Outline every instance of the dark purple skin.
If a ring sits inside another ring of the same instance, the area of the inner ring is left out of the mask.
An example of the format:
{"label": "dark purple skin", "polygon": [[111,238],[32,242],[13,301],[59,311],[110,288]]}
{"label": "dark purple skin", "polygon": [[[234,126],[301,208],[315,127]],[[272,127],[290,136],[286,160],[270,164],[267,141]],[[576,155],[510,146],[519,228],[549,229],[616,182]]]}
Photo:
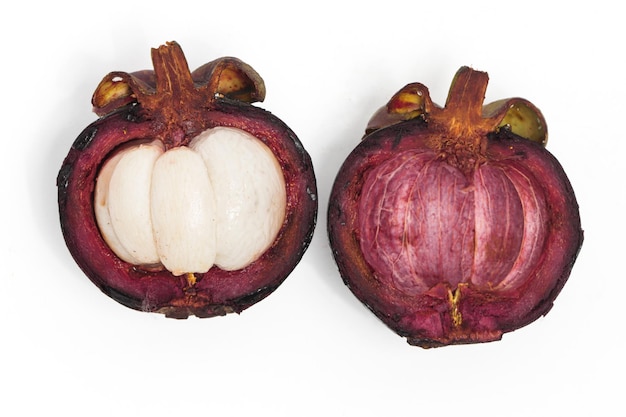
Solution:
{"label": "dark purple skin", "polygon": [[[496,121],[469,117],[463,123],[484,125],[476,129],[459,129],[461,139],[451,131],[454,126],[446,121],[450,116],[465,112],[466,102],[482,101],[484,90],[457,97],[453,86],[445,109],[431,107],[432,119],[425,115],[381,128],[366,136],[345,161],[337,176],[331,193],[328,215],[328,231],[334,256],[344,281],[357,298],[393,330],[414,345],[429,347],[500,340],[503,333],[525,326],[548,312],[569,276],[583,239],[577,204],[573,190],[560,164],[541,144],[523,138],[506,129],[489,130]],[[477,131],[480,137],[465,140]],[[475,83],[470,77],[467,86]]]}
{"label": "dark purple skin", "polygon": [[[286,278],[300,261],[312,238],[317,214],[316,182],[310,157],[294,133],[279,119],[267,112],[250,104],[211,93],[209,100],[189,113],[193,116],[176,121],[123,97],[115,104],[117,108],[87,127],[75,141],[60,170],[57,181],[60,217],[63,234],[67,245],[76,262],[85,273],[103,292],[123,305],[137,310],[162,313],[172,318],[186,318],[190,315],[209,317],[242,311],[271,294]],[[182,146],[202,131],[215,126],[228,126],[244,130],[259,139],[272,150],[283,169],[287,194],[287,203],[285,221],[274,243],[261,257],[245,268],[235,271],[224,271],[216,267],[203,274],[196,273],[191,281],[187,275],[175,276],[163,268],[149,268],[131,265],[118,258],[104,241],[97,226],[93,209],[93,193],[99,168],[110,153],[122,146],[139,141],[160,139],[169,147]],[[177,44],[166,45],[172,53],[187,66]],[[158,87],[160,69],[155,61]]]}

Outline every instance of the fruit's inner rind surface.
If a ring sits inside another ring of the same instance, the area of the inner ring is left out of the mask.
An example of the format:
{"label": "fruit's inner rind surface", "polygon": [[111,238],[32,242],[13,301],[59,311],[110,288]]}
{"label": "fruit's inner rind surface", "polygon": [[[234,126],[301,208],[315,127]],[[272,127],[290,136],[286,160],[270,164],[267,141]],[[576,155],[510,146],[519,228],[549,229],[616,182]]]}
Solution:
{"label": "fruit's inner rind surface", "polygon": [[162,266],[175,275],[206,272],[214,265],[225,270],[239,270],[258,259],[274,242],[284,222],[286,207],[286,189],[281,167],[270,149],[258,139],[244,131],[235,128],[217,127],[202,132],[186,146],[168,150],[158,141],[126,147],[113,155],[105,162],[98,176],[94,196],[94,211],[101,234],[113,252],[121,259],[132,264],[149,267]]}
{"label": "fruit's inner rind surface", "polygon": [[546,233],[547,206],[539,184],[534,184],[534,178],[515,164],[485,163],[468,175],[437,157],[433,151],[404,151],[373,168],[365,179],[359,204],[360,243],[363,255],[379,280],[389,283],[402,292],[413,295],[425,292],[441,282],[446,282],[454,290],[460,283],[471,283],[475,288],[492,291],[509,290],[523,285],[540,259]]}

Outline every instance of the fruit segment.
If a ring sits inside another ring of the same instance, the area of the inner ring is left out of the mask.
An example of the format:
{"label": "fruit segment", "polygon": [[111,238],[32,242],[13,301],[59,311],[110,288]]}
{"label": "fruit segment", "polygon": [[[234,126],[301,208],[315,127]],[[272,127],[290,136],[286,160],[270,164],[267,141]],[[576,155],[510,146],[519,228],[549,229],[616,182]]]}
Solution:
{"label": "fruit segment", "polygon": [[215,201],[212,187],[201,157],[195,152],[185,147],[178,147],[167,152],[156,161],[152,179],[150,206],[156,244],[161,263],[176,276],[186,273],[207,272],[213,264],[216,250],[215,231]]}
{"label": "fruit segment", "polygon": [[279,165],[270,150],[253,136],[235,129],[221,127],[206,131],[190,142],[190,148],[195,150],[202,156],[215,191],[216,213],[216,238],[217,244],[216,265],[225,270],[235,270],[243,268],[262,254],[274,240],[284,221],[286,195],[284,179]]}

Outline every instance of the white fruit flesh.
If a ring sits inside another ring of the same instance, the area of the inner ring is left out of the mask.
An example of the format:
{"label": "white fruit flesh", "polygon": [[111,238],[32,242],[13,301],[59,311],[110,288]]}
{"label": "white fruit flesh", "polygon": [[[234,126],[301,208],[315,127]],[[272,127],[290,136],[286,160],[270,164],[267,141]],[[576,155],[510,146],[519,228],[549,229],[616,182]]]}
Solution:
{"label": "white fruit flesh", "polygon": [[216,128],[202,133],[190,143],[190,148],[195,150],[202,156],[215,191],[217,229],[216,238],[219,243],[215,263],[221,268],[227,270],[236,270],[242,268],[261,255],[273,241],[283,222],[286,200],[284,181],[281,169],[271,151],[261,142],[252,136],[234,129]]}
{"label": "white fruit flesh", "polygon": [[286,192],[282,171],[274,155],[260,140],[239,129],[219,127],[205,131],[191,141],[188,147],[175,148],[164,152],[162,144],[155,142],[130,147],[116,154],[105,163],[98,177],[94,200],[96,220],[104,239],[116,255],[125,261],[137,265],[161,264],[175,275],[207,272],[214,264],[224,270],[239,270],[252,263],[268,249],[276,238],[284,220],[286,205]]}
{"label": "white fruit flesh", "polygon": [[154,235],[161,263],[176,276],[189,272],[207,272],[214,263],[216,247],[215,236],[215,202],[210,180],[201,157],[191,149],[184,147],[179,147],[165,153],[155,163],[152,179],[151,211]]}

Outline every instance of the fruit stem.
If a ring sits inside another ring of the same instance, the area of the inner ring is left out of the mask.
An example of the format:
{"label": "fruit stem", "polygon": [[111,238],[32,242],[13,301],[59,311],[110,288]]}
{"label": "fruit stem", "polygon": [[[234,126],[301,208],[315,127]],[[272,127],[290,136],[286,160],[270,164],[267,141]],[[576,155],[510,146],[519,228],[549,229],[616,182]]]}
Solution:
{"label": "fruit stem", "polygon": [[442,111],[448,117],[450,130],[456,136],[464,136],[469,134],[471,136],[474,131],[482,125],[482,109],[488,82],[488,73],[474,70],[468,67],[462,67],[456,74],[452,82],[444,109]]}
{"label": "fruit stem", "polygon": [[431,143],[432,148],[437,150],[441,158],[468,174],[485,160],[484,154],[486,147],[488,133],[492,132],[496,126],[493,120],[482,117],[483,103],[488,82],[488,76],[486,72],[476,71],[468,67],[461,67],[453,79],[444,109],[434,106],[427,119],[432,130],[440,132]]}
{"label": "fruit stem", "polygon": [[188,132],[193,132],[199,129],[197,121],[202,119],[199,114],[213,98],[196,88],[184,54],[179,44],[173,41],[152,49],[151,53],[154,69],[156,88],[155,93],[146,95],[137,99],[153,118],[162,121],[168,130],[164,135],[164,144],[167,149],[180,145]]}
{"label": "fruit stem", "polygon": [[170,94],[174,97],[181,96],[183,91],[188,91],[194,88],[193,82],[186,59],[179,44],[175,42],[167,42],[165,45],[152,49],[151,54],[155,72],[156,80],[156,90],[157,94]]}

